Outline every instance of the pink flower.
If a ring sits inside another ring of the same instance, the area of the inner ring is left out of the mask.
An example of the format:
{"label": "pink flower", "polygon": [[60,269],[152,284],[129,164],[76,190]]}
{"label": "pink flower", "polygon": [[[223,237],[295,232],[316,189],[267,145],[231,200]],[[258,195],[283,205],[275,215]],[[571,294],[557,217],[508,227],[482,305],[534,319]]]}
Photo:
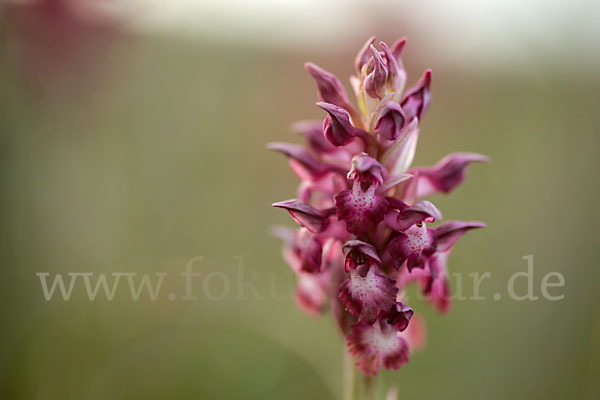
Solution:
{"label": "pink flower", "polygon": [[382,364],[385,368],[394,370],[409,361],[409,346],[407,340],[399,334],[407,328],[413,313],[412,309],[400,303],[388,312],[382,313],[374,323],[362,322],[353,325],[351,334],[347,338],[348,349],[350,353],[358,357],[357,365],[365,375],[377,375]]}
{"label": "pink flower", "polygon": [[285,155],[300,181],[297,199],[274,203],[275,207],[285,209],[300,226],[295,232],[279,228],[276,233],[284,242],[284,257],[298,278],[296,300],[301,309],[312,315],[323,312],[329,302],[340,330],[346,338],[349,352],[357,357],[357,365],[365,375],[376,375],[382,368],[397,369],[408,361],[412,347],[423,347],[425,327],[418,317],[412,324],[413,310],[402,302],[401,297],[406,285],[418,283],[433,306],[442,312],[449,309],[448,259],[454,244],[467,231],[485,226],[480,222],[448,222],[437,227],[429,225],[442,220],[442,214],[432,202],[420,198],[438,193],[449,193],[464,180],[466,167],[475,162],[488,162],[487,156],[469,153],[457,153],[448,156],[432,167],[411,168],[419,135],[419,123],[430,104],[432,74],[428,69],[416,84],[405,92],[406,73],[400,56],[407,40],[402,39],[390,47],[382,42],[375,48],[375,38],[370,38],[355,58],[357,76],[351,78],[358,104],[352,104],[341,83],[334,75],[311,63],[305,67],[317,83],[320,108],[325,111],[324,122],[309,121],[295,124],[293,128],[306,139],[307,146],[273,142],[269,147]]}
{"label": "pink flower", "polygon": [[[401,260],[406,260],[407,268],[400,271],[399,280],[401,286],[413,281],[419,281],[423,292],[438,311],[443,312],[449,311],[450,303],[450,291],[446,266],[449,257],[453,246],[459,238],[471,229],[481,228],[486,225],[477,221],[468,222],[450,221],[435,229],[426,228],[424,223],[420,228],[412,227],[392,240],[388,247],[391,259],[397,263]],[[422,234],[427,238],[421,242],[411,237],[411,229],[414,235]],[[412,268],[420,268],[415,270]]]}
{"label": "pink flower", "polygon": [[348,183],[351,188],[341,192],[335,198],[338,219],[345,221],[347,230],[352,233],[359,234],[372,229],[383,219],[387,208],[387,201],[378,190],[384,184],[384,176],[388,175],[380,163],[363,152],[352,159],[352,166],[348,175]]}

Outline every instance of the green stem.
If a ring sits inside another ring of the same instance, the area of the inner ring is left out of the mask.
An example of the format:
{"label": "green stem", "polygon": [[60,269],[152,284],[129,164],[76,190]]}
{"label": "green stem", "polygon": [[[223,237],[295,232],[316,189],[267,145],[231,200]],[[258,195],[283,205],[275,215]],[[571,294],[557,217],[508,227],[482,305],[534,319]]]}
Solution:
{"label": "green stem", "polygon": [[364,379],[364,383],[365,395],[364,400],[374,400],[375,398],[375,391],[376,387],[375,382],[375,378],[370,376],[365,376]]}
{"label": "green stem", "polygon": [[353,358],[347,351],[344,351],[344,387],[343,400],[355,400],[356,384],[357,376]]}

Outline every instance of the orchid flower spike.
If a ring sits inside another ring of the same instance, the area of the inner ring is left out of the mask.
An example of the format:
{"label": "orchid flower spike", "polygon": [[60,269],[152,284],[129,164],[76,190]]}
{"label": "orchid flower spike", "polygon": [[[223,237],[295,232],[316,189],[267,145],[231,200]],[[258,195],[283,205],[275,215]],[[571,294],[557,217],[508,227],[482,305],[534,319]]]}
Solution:
{"label": "orchid flower spike", "polygon": [[402,298],[407,285],[417,284],[434,308],[441,312],[448,312],[450,288],[447,269],[450,253],[457,240],[467,232],[485,226],[481,221],[452,221],[437,225],[442,219],[442,213],[432,202],[422,198],[440,193],[448,194],[463,183],[468,165],[490,161],[487,157],[473,153],[453,153],[431,167],[411,167],[419,136],[419,124],[431,103],[432,72],[427,69],[418,81],[405,92],[406,74],[401,57],[407,40],[402,38],[390,46],[373,38],[368,39],[355,58],[356,75],[350,79],[356,98],[356,105],[351,101],[342,83],[335,75],[312,63],[304,65],[316,83],[319,108],[325,112],[323,121],[306,121],[294,124],[292,128],[306,139],[306,146],[279,142],[270,144],[269,148],[283,154],[300,180],[298,198],[274,203],[274,207],[284,209],[299,226],[295,229],[278,227],[272,232],[283,241],[283,256],[297,278],[296,301],[301,310],[311,315],[318,315],[330,308],[350,354],[356,357],[356,364],[364,375],[377,375],[382,368],[394,370],[408,362],[412,353],[425,345],[424,322]]}

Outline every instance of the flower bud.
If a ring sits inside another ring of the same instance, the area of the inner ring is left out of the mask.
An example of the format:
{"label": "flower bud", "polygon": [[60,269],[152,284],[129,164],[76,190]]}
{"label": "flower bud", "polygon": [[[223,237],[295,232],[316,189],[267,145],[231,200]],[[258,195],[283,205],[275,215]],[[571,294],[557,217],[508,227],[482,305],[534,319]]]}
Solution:
{"label": "flower bud", "polygon": [[389,74],[389,78],[391,86],[390,91],[398,93],[402,91],[406,82],[406,72],[402,63],[399,57],[397,59],[393,54],[393,53],[384,42],[380,42],[380,45],[385,55],[387,63]]}
{"label": "flower bud", "polygon": [[355,61],[355,66],[358,73],[360,75],[363,66],[369,61],[370,55],[370,47],[374,44],[376,39],[375,36],[370,37],[357,54]]}
{"label": "flower bud", "polygon": [[431,97],[430,87],[432,74],[430,70],[426,70],[418,82],[406,92],[401,102],[401,105],[407,119],[410,120],[416,116],[420,121],[423,114],[427,109],[429,105]]}
{"label": "flower bud", "polygon": [[333,104],[335,105],[349,110],[353,108],[353,107],[349,101],[347,95],[343,86],[336,76],[316,65],[312,63],[306,63],[304,68],[309,72],[316,82],[318,89],[318,95],[321,101]]}
{"label": "flower bud", "polygon": [[360,129],[354,127],[351,122],[349,113],[341,107],[328,103],[320,102],[316,104],[328,113],[328,114],[323,123],[323,131],[328,141],[335,146],[344,146],[352,142],[356,136],[361,134]]}
{"label": "flower bud", "polygon": [[372,56],[371,61],[373,70],[367,75],[365,82],[365,90],[368,95],[373,98],[382,98],[385,92],[385,86],[388,75],[388,69],[379,51],[371,44],[370,48]]}
{"label": "flower bud", "polygon": [[383,108],[380,113],[375,125],[375,132],[383,138],[392,141],[396,140],[400,135],[401,131],[404,126],[406,121],[403,110],[398,103],[388,102]]}

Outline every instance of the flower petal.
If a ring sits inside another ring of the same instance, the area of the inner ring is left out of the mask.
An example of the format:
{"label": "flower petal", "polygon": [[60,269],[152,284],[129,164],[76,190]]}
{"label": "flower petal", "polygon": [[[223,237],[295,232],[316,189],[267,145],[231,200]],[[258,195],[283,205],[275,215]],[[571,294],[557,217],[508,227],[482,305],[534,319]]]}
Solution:
{"label": "flower petal", "polygon": [[470,230],[485,227],[485,223],[478,221],[449,221],[435,229],[435,234],[438,251],[445,251],[450,249],[460,237]]}
{"label": "flower petal", "polygon": [[377,37],[373,36],[368,39],[361,49],[359,51],[355,59],[355,66],[358,73],[360,74],[363,66],[368,62],[371,55],[370,52],[370,47],[376,42],[376,38]]}
{"label": "flower petal", "polygon": [[275,203],[273,203],[272,206],[285,209],[289,212],[293,219],[308,230],[314,233],[319,233],[324,231],[329,225],[329,214],[325,211],[318,210],[306,203],[295,199]]}
{"label": "flower petal", "polygon": [[407,342],[411,352],[419,351],[425,346],[426,338],[426,328],[424,320],[418,315],[413,315],[413,316],[408,327],[405,331],[400,334]]}
{"label": "flower petal", "polygon": [[285,246],[290,246],[290,247],[294,246],[295,242],[295,230],[285,226],[278,225],[270,226],[269,232],[271,235],[281,240]]}
{"label": "flower petal", "polygon": [[424,73],[418,82],[406,92],[401,102],[401,104],[406,116],[410,121],[414,116],[421,120],[423,114],[429,106],[431,95],[430,89],[432,73],[428,68]]}
{"label": "flower petal", "polygon": [[413,161],[419,134],[418,122],[418,118],[413,118],[409,124],[403,129],[403,132],[393,145],[385,151],[381,159],[383,164],[392,175],[399,175],[407,171]]}
{"label": "flower petal", "polygon": [[324,250],[320,238],[305,228],[301,228],[295,231],[285,227],[273,227],[272,234],[280,238],[284,242],[283,251],[283,257],[290,267],[296,274],[305,273],[316,273],[320,272],[322,263]]}
{"label": "flower petal", "polygon": [[384,193],[390,189],[401,183],[410,179],[414,176],[410,174],[401,174],[399,175],[395,175],[390,177],[385,180],[383,185],[378,189],[378,193]]}
{"label": "flower petal", "polygon": [[430,277],[427,284],[424,288],[424,292],[435,309],[442,313],[446,313],[449,312],[451,303],[450,294],[450,287],[448,279],[448,275],[446,266],[450,251],[445,252],[438,252],[428,260],[428,269],[430,272]]}
{"label": "flower petal", "polygon": [[294,144],[279,142],[268,143],[267,147],[271,150],[277,151],[284,154],[289,158],[291,167],[301,180],[315,180],[320,178],[332,169],[317,159],[303,146]]}
{"label": "flower petal", "polygon": [[321,242],[317,238],[313,237],[308,242],[306,246],[302,255],[302,262],[301,267],[302,271],[309,273],[315,273],[320,271],[321,267],[323,248]]}
{"label": "flower petal", "polygon": [[406,44],[407,40],[406,38],[401,38],[396,42],[392,45],[391,50],[392,55],[395,57],[396,61],[399,65],[402,65],[401,56],[403,50]]}
{"label": "flower petal", "polygon": [[295,299],[298,306],[301,310],[309,315],[316,316],[321,314],[327,302],[327,293],[326,288],[321,281],[323,277],[319,274],[299,274],[296,289]]}
{"label": "flower petal", "polygon": [[343,108],[352,113],[354,108],[350,102],[343,86],[336,76],[316,65],[312,63],[306,63],[305,68],[315,80],[318,88],[318,95],[321,101],[328,103],[330,103]]}
{"label": "flower petal", "polygon": [[[426,268],[412,269],[413,270],[401,269],[396,276],[396,284],[400,291],[411,283],[417,283],[428,302],[438,311],[442,313],[446,313],[450,310],[451,302],[450,287],[446,265],[451,251],[437,252],[426,259]],[[417,321],[413,320],[408,328],[409,332]],[[417,342],[418,337],[413,337],[409,342],[412,348],[411,340]]]}
{"label": "flower petal", "polygon": [[305,137],[311,150],[318,154],[328,153],[336,150],[336,147],[334,146],[326,140],[323,131],[323,125],[322,121],[300,121],[292,124],[292,129]]}
{"label": "flower petal", "polygon": [[441,192],[448,193],[458,186],[464,179],[467,166],[472,163],[477,162],[489,162],[489,158],[480,154],[472,153],[452,153],[440,160],[434,167],[426,168],[417,168],[412,171],[416,178],[409,183],[410,189],[406,190],[413,192],[417,198],[427,196]]}

